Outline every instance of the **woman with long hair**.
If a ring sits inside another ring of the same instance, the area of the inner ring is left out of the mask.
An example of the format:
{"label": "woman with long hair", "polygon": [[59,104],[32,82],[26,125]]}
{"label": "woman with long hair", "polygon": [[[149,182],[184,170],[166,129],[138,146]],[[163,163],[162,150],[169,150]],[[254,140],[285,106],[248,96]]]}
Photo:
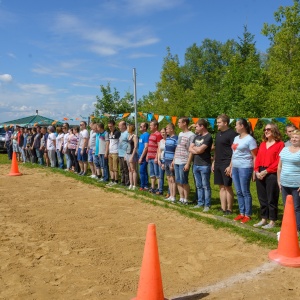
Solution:
{"label": "woman with long hair", "polygon": [[72,163],[72,170],[74,170],[74,173],[78,173],[80,172],[79,165],[77,158],[76,151],[77,145],[79,141],[79,130],[80,132],[79,126],[75,126],[75,127],[69,130],[69,135],[67,147],[68,148],[70,152],[70,156]]}
{"label": "woman with long hair", "polygon": [[232,149],[233,153],[231,161],[231,174],[236,191],[240,214],[233,219],[242,223],[246,223],[251,220],[252,210],[252,198],[250,190],[250,183],[251,179],[255,179],[253,171],[257,152],[257,144],[255,140],[251,135],[251,128],[246,119],[241,118],[237,120],[235,128],[238,134],[235,138],[232,145]]}
{"label": "woman with long hair", "polygon": [[160,131],[161,134],[163,138],[160,140],[157,151],[158,155],[157,154],[158,159],[159,171],[159,188],[157,192],[156,190],[156,195],[163,195],[164,181],[165,174],[165,170],[162,166],[164,165],[164,154],[166,142],[167,135],[166,130],[166,128],[162,128]]}
{"label": "woman with long hair", "polygon": [[[256,184],[258,197],[260,204],[261,221],[255,224],[254,227],[261,227],[264,229],[269,229],[275,227],[275,223],[278,217],[278,207],[279,189],[277,181],[277,171],[279,160],[279,155],[284,146],[278,127],[274,123],[269,123],[264,127],[263,141],[260,145],[255,163]],[[266,222],[270,219],[269,223]]]}

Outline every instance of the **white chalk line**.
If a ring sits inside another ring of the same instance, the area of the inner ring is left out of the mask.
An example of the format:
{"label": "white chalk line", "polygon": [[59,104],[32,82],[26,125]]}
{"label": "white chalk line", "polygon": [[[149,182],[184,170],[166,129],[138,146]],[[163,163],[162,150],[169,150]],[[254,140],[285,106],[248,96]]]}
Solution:
{"label": "white chalk line", "polygon": [[244,282],[249,280],[253,280],[254,276],[271,271],[280,265],[274,262],[267,262],[262,265],[256,268],[251,271],[243,272],[245,273],[240,273],[226,279],[215,284],[200,288],[199,289],[192,292],[188,292],[187,294],[175,296],[170,299],[179,299],[184,297],[191,296],[203,293],[211,293],[216,292],[222,289],[227,288],[234,285],[234,284]]}

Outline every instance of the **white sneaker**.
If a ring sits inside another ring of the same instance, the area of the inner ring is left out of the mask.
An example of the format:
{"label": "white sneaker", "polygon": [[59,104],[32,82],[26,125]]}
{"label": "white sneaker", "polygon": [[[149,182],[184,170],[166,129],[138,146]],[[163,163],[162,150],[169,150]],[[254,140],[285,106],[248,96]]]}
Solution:
{"label": "white sneaker", "polygon": [[172,202],[173,204],[175,202],[175,198],[170,196],[168,201]]}
{"label": "white sneaker", "polygon": [[169,201],[171,200],[171,196],[167,198],[164,198],[164,200]]}
{"label": "white sneaker", "polygon": [[188,200],[187,199],[183,199],[182,202],[183,205],[188,205]]}
{"label": "white sneaker", "polygon": [[136,190],[136,186],[132,186],[132,190]]}
{"label": "white sneaker", "polygon": [[103,180],[105,179],[101,178],[97,181],[100,182],[105,181]]}
{"label": "white sneaker", "polygon": [[117,185],[117,182],[113,182],[112,185]]}
{"label": "white sneaker", "polygon": [[184,199],[185,198],[180,198],[179,201],[181,203],[183,203]]}
{"label": "white sneaker", "polygon": [[131,190],[133,186],[131,185],[129,185],[128,189]]}
{"label": "white sneaker", "polygon": [[92,175],[91,178],[94,179],[98,179],[97,175]]}

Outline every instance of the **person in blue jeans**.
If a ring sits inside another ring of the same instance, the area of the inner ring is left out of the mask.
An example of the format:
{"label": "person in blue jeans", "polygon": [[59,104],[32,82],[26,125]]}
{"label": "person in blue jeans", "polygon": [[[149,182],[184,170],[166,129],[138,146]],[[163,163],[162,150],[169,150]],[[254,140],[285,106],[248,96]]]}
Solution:
{"label": "person in blue jeans", "polygon": [[193,208],[203,208],[203,212],[207,212],[210,210],[211,202],[211,188],[210,184],[211,164],[211,150],[213,142],[212,135],[207,131],[208,123],[205,119],[199,119],[196,124],[195,129],[196,135],[193,142],[190,146],[189,150],[193,155],[193,173],[195,181],[197,192],[197,205]]}
{"label": "person in blue jeans", "polygon": [[254,180],[254,175],[253,169],[257,153],[257,144],[254,138],[250,135],[251,128],[247,120],[243,119],[238,119],[235,127],[238,134],[235,138],[232,145],[232,150],[233,152],[230,166],[231,168],[231,175],[236,191],[240,213],[234,219],[235,221],[239,221],[242,223],[246,223],[251,220],[252,210],[252,198],[250,190],[250,182],[252,178]]}
{"label": "person in blue jeans", "polygon": [[162,166],[164,165],[164,155],[166,140],[167,135],[166,132],[166,128],[162,128],[160,131],[161,134],[163,138],[160,141],[158,147],[158,156],[159,174],[159,189],[160,190],[156,191],[156,195],[163,195],[164,181],[165,174],[165,170]]}
{"label": "person in blue jeans", "polygon": [[139,166],[140,182],[140,190],[148,190],[148,174],[147,167],[148,163],[146,160],[146,155],[147,157],[149,138],[150,134],[147,132],[149,124],[144,122],[140,124],[140,130],[142,134],[141,135],[139,139],[138,152],[139,161],[138,159]]}

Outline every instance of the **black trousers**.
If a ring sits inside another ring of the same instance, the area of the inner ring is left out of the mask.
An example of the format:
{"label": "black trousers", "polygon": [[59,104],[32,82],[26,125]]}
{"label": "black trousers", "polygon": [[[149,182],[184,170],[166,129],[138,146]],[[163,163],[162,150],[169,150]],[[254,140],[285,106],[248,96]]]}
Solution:
{"label": "black trousers", "polygon": [[275,173],[268,173],[263,180],[258,180],[260,179],[256,178],[256,183],[257,193],[260,204],[260,208],[261,218],[268,219],[274,221],[276,221],[278,217],[278,207],[279,191],[279,187],[277,181],[277,174]]}
{"label": "black trousers", "polygon": [[128,185],[130,184],[129,179],[129,172],[127,163],[124,159],[124,157],[119,157],[120,174],[121,176],[121,183],[126,184],[124,185]]}

